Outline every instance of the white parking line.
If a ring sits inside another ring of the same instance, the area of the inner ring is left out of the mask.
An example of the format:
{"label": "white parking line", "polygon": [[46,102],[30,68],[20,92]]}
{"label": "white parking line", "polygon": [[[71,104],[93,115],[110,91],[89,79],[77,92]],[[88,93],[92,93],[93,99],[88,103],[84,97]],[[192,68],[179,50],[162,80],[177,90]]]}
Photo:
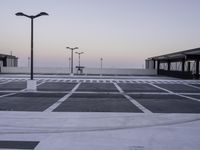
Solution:
{"label": "white parking line", "polygon": [[78,83],[70,92],[60,99],[55,103],[45,110],[44,112],[51,112],[60,105],[74,93],[77,89],[81,83]]}
{"label": "white parking line", "polygon": [[2,95],[1,94],[0,98],[9,96],[17,94],[18,93],[10,93]]}
{"label": "white parking line", "polygon": [[185,98],[192,100],[199,101],[200,103],[200,99],[195,98],[184,95],[181,93],[176,93],[166,89],[153,84],[149,84],[157,88],[168,92],[175,95]]}
{"label": "white parking line", "polygon": [[137,107],[142,111],[145,113],[153,113],[151,111],[146,108],[134,99],[128,95],[124,93],[124,91],[120,88],[122,87],[118,87],[120,86],[116,83],[114,83],[115,86],[122,95],[126,98]]}
{"label": "white parking line", "polygon": [[[6,95],[1,95],[0,98],[9,96],[14,95],[21,92],[24,92],[28,89],[26,88],[18,91],[4,91],[7,92],[11,92],[13,93],[4,94]],[[37,85],[38,87],[39,85],[45,83],[43,82]],[[10,82],[11,82],[11,81],[10,80]]]}
{"label": "white parking line", "polygon": [[113,83],[117,89],[122,95],[124,92],[121,88],[122,87],[118,87],[120,86],[116,83]]}
{"label": "white parking line", "polygon": [[195,86],[190,84],[184,84],[184,85],[198,89],[200,89],[200,87]]}
{"label": "white parking line", "polygon": [[164,88],[158,86],[151,83],[148,84],[150,85],[157,88],[167,92],[170,93],[175,93],[171,91]]}
{"label": "white parking line", "polygon": [[36,85],[39,86],[45,83],[45,81],[42,82]]}
{"label": "white parking line", "polygon": [[0,83],[1,84],[6,84],[12,81],[10,80],[8,81],[7,81]]}

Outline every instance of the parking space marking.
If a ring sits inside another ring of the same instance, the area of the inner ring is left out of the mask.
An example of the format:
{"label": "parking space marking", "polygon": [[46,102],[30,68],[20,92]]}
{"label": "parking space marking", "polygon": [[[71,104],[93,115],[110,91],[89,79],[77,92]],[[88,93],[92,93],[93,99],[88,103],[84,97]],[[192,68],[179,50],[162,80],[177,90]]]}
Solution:
{"label": "parking space marking", "polygon": [[[150,95],[148,94],[153,95],[171,95],[171,93],[161,92],[126,92],[126,94],[130,95],[128,94],[135,95],[141,94],[146,95]],[[192,92],[192,94],[193,94],[193,93]]]}
{"label": "parking space marking", "polygon": [[1,83],[0,84],[6,84],[12,81],[10,80],[6,81],[5,81]]}
{"label": "parking space marking", "polygon": [[0,98],[9,96],[17,94],[16,91],[15,93],[11,93],[5,94],[0,96]]}
{"label": "parking space marking", "polygon": [[102,92],[88,91],[76,91],[73,93],[80,94],[119,94],[119,92]]}
{"label": "parking space marking", "polygon": [[117,89],[120,93],[124,93],[124,91],[120,88],[122,87],[118,87],[120,86],[116,83],[113,83]]}
{"label": "parking space marking", "polygon": [[[7,94],[1,95],[0,98],[1,98],[14,95],[18,93],[25,92],[26,92],[27,88],[17,91],[2,91],[5,92],[10,92]],[[45,81],[42,82],[36,85],[38,86],[46,82],[43,82]],[[1,90],[0,92],[2,92]],[[10,82],[11,82],[11,81],[10,80]],[[9,82],[8,81],[8,83],[9,83]],[[10,93],[11,92],[13,93]]]}
{"label": "parking space marking", "polygon": [[45,110],[44,112],[51,112],[64,102],[66,100],[76,91],[81,83],[79,82],[70,92],[60,99],[55,103]]}
{"label": "parking space marking", "polygon": [[45,81],[42,82],[36,85],[39,86],[45,83]]}
{"label": "parking space marking", "polygon": [[157,88],[167,92],[169,93],[173,93],[171,94],[175,93],[171,91],[164,88],[163,88],[151,83],[148,84],[150,85]]}
{"label": "parking space marking", "polygon": [[194,85],[188,84],[184,84],[184,85],[198,89],[200,89],[200,87],[198,87]]}
{"label": "parking space marking", "polygon": [[142,111],[145,113],[153,113],[151,111],[146,108],[134,99],[125,93],[117,83],[113,83],[120,93],[121,94],[132,103]]}
{"label": "parking space marking", "polygon": [[[84,82],[89,82],[91,83],[95,81],[96,82],[100,82],[109,83],[113,82],[122,83],[147,83],[164,84],[200,84],[200,81],[188,80],[172,80],[166,79],[168,80],[162,79],[128,79],[124,78],[120,79],[109,79],[105,78],[101,79],[97,79],[89,78],[83,79],[63,78],[36,78],[37,81],[55,82],[75,82],[79,83],[81,79]],[[0,82],[1,81],[5,82],[7,80],[12,81],[10,82],[15,81],[20,82],[18,81],[23,81],[30,80],[27,78],[0,78]]]}
{"label": "parking space marking", "polygon": [[[6,95],[1,95],[0,98],[1,98],[14,95],[18,93],[18,92],[22,92],[26,90],[26,88],[18,91],[8,91],[13,93],[4,94]],[[7,83],[9,83],[8,81]],[[4,92],[6,92],[5,90]],[[10,82],[11,82],[11,81],[10,80]]]}
{"label": "parking space marking", "polygon": [[158,86],[151,83],[149,84],[151,85],[158,88],[159,89],[161,89],[167,91],[167,92],[178,96],[192,100],[199,101],[200,103],[200,99],[195,98],[184,95],[180,94],[181,93],[176,93],[166,89]]}

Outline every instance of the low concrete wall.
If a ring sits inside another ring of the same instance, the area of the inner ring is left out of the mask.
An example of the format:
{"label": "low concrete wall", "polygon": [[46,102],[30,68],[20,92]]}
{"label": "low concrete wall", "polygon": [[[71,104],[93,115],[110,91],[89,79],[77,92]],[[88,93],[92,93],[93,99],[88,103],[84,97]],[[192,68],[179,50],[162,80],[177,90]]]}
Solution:
{"label": "low concrete wall", "polygon": [[[104,69],[96,68],[84,68],[83,70],[83,74],[98,74],[111,75],[109,74],[116,75],[156,75],[156,70],[150,69],[138,69],[120,68],[115,68],[117,69],[109,68],[102,68]],[[34,73],[37,74],[69,74],[70,69],[68,68],[54,68],[43,67],[39,68],[34,68]],[[26,67],[1,67],[1,73],[13,73],[26,74],[30,73],[30,68]],[[77,73],[77,71],[78,70],[74,69],[74,73]]]}

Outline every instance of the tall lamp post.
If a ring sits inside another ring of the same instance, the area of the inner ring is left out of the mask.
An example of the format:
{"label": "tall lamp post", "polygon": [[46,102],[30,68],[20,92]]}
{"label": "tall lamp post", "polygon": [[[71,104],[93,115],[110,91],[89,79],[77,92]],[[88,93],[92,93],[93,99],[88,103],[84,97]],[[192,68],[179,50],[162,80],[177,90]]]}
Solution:
{"label": "tall lamp post", "polygon": [[[19,12],[14,15],[19,16],[23,16],[28,18],[31,19],[31,68],[30,79],[33,80],[33,21],[36,17],[37,18],[41,16],[44,16],[49,15],[45,12],[42,12],[36,15],[27,15],[21,12]],[[36,89],[36,88],[37,87],[33,88]],[[35,85],[36,87],[36,84]],[[28,90],[28,87],[27,88]]]}
{"label": "tall lamp post", "polygon": [[69,47],[65,47],[70,50],[71,50],[71,75],[73,75],[73,51],[79,48],[77,47],[71,48]]}
{"label": "tall lamp post", "polygon": [[85,52],[76,52],[74,53],[78,54],[79,64],[78,62],[79,65],[79,69],[80,67],[80,55],[84,53]]}

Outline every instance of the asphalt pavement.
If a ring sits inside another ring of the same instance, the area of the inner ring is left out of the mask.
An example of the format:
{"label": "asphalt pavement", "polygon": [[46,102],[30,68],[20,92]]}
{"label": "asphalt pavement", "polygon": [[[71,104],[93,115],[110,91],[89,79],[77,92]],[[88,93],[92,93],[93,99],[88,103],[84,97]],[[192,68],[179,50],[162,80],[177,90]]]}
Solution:
{"label": "asphalt pavement", "polygon": [[145,82],[137,82],[129,80],[127,82],[116,80],[101,79],[97,80],[93,79],[77,80],[72,79],[60,80],[55,79],[49,80],[37,80],[37,91],[31,92],[26,90],[26,81],[10,79],[11,80],[0,79],[0,111],[38,111],[40,112],[49,110],[48,108],[53,106],[52,112],[117,112],[140,113],[144,113],[146,110],[152,113],[200,113],[200,91],[199,84],[190,84],[187,82],[177,83],[176,80],[169,80],[167,83],[166,80],[150,83],[149,80]]}

